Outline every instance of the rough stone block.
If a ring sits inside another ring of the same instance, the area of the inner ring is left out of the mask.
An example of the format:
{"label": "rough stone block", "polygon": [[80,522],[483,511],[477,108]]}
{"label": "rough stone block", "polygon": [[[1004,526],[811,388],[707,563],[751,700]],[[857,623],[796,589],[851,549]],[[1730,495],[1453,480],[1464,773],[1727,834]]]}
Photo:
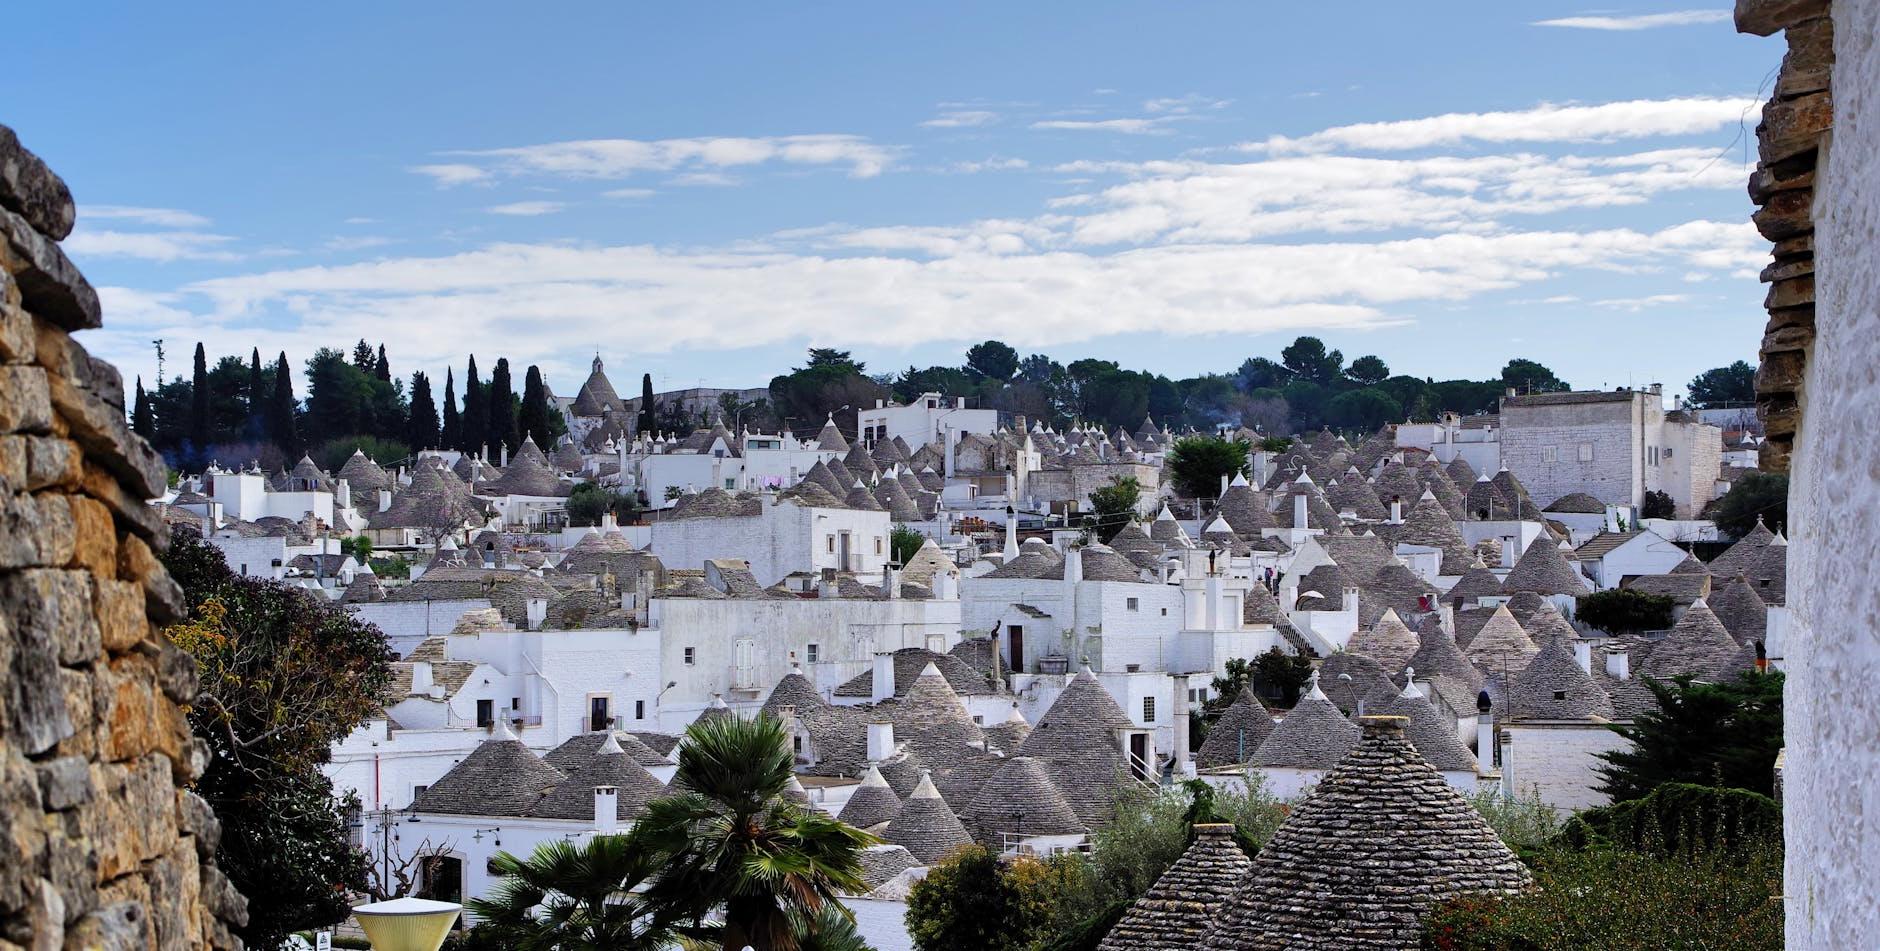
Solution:
{"label": "rough stone block", "polygon": [[39,496],[23,495],[0,495],[0,569],[68,564],[72,553],[72,527],[70,509],[63,497],[55,495]]}
{"label": "rough stone block", "polygon": [[96,852],[82,833],[55,819],[48,823],[45,859],[45,876],[58,891],[65,909],[65,919],[68,926],[98,905],[98,899],[94,871],[96,867]]}
{"label": "rough stone block", "polygon": [[155,947],[155,933],[150,917],[146,912],[149,902],[128,899],[115,902],[86,915],[72,926],[66,938],[66,946],[104,951],[134,951]]}
{"label": "rough stone block", "polygon": [[74,733],[75,727],[67,712],[63,688],[60,681],[57,643],[49,632],[38,626],[21,626],[15,630],[5,614],[0,614],[0,637],[11,641],[14,653],[11,677],[6,678],[4,699],[9,709],[9,735],[27,755],[40,754]]}
{"label": "rough stone block", "polygon": [[1804,378],[1805,366],[1805,353],[1798,350],[1782,350],[1773,352],[1765,352],[1755,378],[1756,391],[1760,396],[1764,394],[1793,393],[1799,388]]}
{"label": "rough stone block", "polygon": [[1735,25],[1739,32],[1769,37],[1778,31],[1798,23],[1827,15],[1829,8],[1829,0],[1736,0],[1734,12]]}
{"label": "rough stone block", "polygon": [[76,441],[86,449],[89,457],[123,480],[124,489],[142,501],[159,495],[165,487],[165,469],[161,459],[149,445],[129,429],[120,406],[114,407],[67,379],[54,376],[48,382],[48,396]]}
{"label": "rough stone block", "polygon": [[16,491],[24,491],[30,464],[29,457],[28,440],[33,437],[10,435],[0,435],[0,492],[9,494]]}
{"label": "rough stone block", "polygon": [[92,794],[89,764],[82,758],[75,756],[65,756],[37,766],[41,800],[45,809],[51,811],[63,811],[90,801]]}
{"label": "rough stone block", "polygon": [[1794,327],[1806,328],[1811,334],[1816,326],[1814,305],[1801,306],[1770,311],[1770,319],[1765,329],[1765,335],[1787,328]]}
{"label": "rough stone block", "polygon": [[16,752],[0,749],[0,847],[5,849],[6,861],[0,861],[0,920],[28,906],[33,900],[45,846],[36,776],[30,763]]}
{"label": "rough stone block", "polygon": [[1775,261],[1765,267],[1759,275],[1760,282],[1771,283],[1805,275],[1813,275],[1814,265],[1812,255],[1785,261]]}
{"label": "rough stone block", "polygon": [[182,620],[187,614],[185,598],[180,587],[143,541],[133,536],[128,536],[120,540],[118,572],[120,579],[137,582],[142,586],[146,600],[146,609],[152,623],[167,624]]}
{"label": "rough stone block", "polygon": [[75,207],[69,187],[40,158],[22,145],[12,129],[0,124],[0,206],[18,213],[35,229],[56,242],[69,236],[75,222]]}
{"label": "rough stone block", "polygon": [[92,613],[91,578],[81,571],[34,569],[0,576],[0,603],[11,605],[15,635],[27,637],[48,637],[56,644],[59,663],[71,666],[87,665],[101,653],[101,642],[97,622]]}
{"label": "rough stone block", "polygon": [[1814,304],[1814,278],[1812,273],[1775,282],[1768,291],[1764,306],[1771,310]]}
{"label": "rough stone block", "polygon": [[248,923],[248,912],[246,900],[222,871],[214,866],[203,866],[202,892],[207,906],[218,918],[243,928]]}
{"label": "rough stone block", "polygon": [[10,274],[0,269],[0,363],[13,364],[32,363],[36,354],[34,323],[18,302],[18,292]]}
{"label": "rough stone block", "polygon": [[100,579],[94,582],[95,613],[98,619],[103,647],[111,653],[120,653],[133,649],[147,638],[150,629],[145,616],[144,598],[140,587],[132,582]]}
{"label": "rough stone block", "polygon": [[157,685],[154,664],[149,658],[134,653],[117,657],[98,671],[99,698],[102,726],[101,752],[110,761],[122,761],[170,747],[174,743],[165,734],[170,726],[161,693]]}
{"label": "rough stone block", "polygon": [[199,687],[199,673],[195,658],[185,650],[166,639],[160,639],[157,649],[157,669],[159,685],[166,697],[176,704],[190,704],[196,699]]}
{"label": "rough stone block", "polygon": [[0,250],[4,251],[5,265],[14,275],[26,309],[40,319],[50,321],[68,330],[92,329],[102,325],[101,303],[96,292],[55,241],[33,229],[25,219],[10,210],[0,209]]}
{"label": "rough stone block", "polygon": [[65,439],[54,437],[18,437],[24,454],[25,466],[21,487],[27,491],[37,491],[49,488],[71,488],[77,486],[81,472],[81,454],[76,444]]}
{"label": "rough stone block", "polygon": [[211,857],[218,847],[222,827],[210,804],[200,796],[186,788],[177,791],[178,804],[177,809],[180,820],[180,828],[195,839],[194,845],[200,857]]}
{"label": "rough stone block", "polygon": [[186,845],[179,843],[177,847],[146,866],[144,877],[149,883],[151,917],[155,932],[155,947],[163,949],[199,948],[203,944],[198,938],[195,910],[201,908],[199,855]]}
{"label": "rough stone block", "polygon": [[34,366],[0,366],[0,432],[13,433],[41,433],[49,431],[52,423],[52,407],[47,377],[44,369]]}
{"label": "rough stone block", "polygon": [[60,755],[87,757],[95,756],[97,749],[98,699],[94,674],[90,670],[62,668],[57,672],[64,706],[73,728],[72,734],[60,742],[55,748]]}
{"label": "rough stone block", "polygon": [[1763,165],[1772,165],[1793,157],[1818,150],[1821,135],[1833,125],[1833,101],[1827,91],[1791,99],[1772,99],[1765,105],[1762,123],[1758,130],[1759,155]]}
{"label": "rough stone block", "polygon": [[80,487],[85,494],[105,504],[120,523],[151,544],[161,547],[168,544],[168,526],[154,507],[147,504],[145,499],[132,496],[123,486],[116,475],[88,461],[82,467]]}
{"label": "rough stone block", "polygon": [[100,502],[81,496],[71,496],[66,499],[71,510],[74,533],[72,558],[68,565],[75,568],[82,568],[95,577],[114,577],[116,569],[117,532],[110,512]]}
{"label": "rough stone block", "polygon": [[1813,189],[1799,189],[1771,194],[1766,203],[1751,217],[1759,232],[1770,241],[1781,241],[1813,230],[1812,209]]}

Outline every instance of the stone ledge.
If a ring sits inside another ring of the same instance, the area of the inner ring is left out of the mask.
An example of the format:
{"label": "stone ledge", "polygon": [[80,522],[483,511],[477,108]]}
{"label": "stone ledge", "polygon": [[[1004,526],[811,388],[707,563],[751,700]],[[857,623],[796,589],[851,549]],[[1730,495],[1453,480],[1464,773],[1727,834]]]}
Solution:
{"label": "stone ledge", "polygon": [[101,304],[97,294],[88,281],[54,241],[34,230],[26,220],[12,211],[0,209],[0,232],[4,232],[4,249],[9,252],[7,264],[22,295],[22,301],[28,311],[69,331],[102,327]]}
{"label": "stone ledge", "polygon": [[105,466],[121,479],[128,494],[146,500],[160,495],[165,487],[166,473],[162,460],[146,441],[132,432],[121,411],[63,377],[52,375],[49,380],[51,402],[70,428],[71,437],[84,447],[87,457]]}
{"label": "stone ledge", "polygon": [[0,206],[20,214],[36,230],[52,240],[61,241],[70,234],[75,222],[75,206],[68,186],[40,158],[22,145],[12,129],[0,123]]}
{"label": "stone ledge", "polygon": [[1734,11],[1735,26],[1737,31],[1766,37],[1795,24],[1828,15],[1829,0],[1736,0]]}

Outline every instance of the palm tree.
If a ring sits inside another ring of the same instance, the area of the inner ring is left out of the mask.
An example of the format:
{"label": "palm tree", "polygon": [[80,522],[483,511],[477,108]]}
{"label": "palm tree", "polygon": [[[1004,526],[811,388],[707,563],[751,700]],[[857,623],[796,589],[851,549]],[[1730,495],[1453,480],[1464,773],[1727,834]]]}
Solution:
{"label": "palm tree", "polygon": [[503,851],[492,860],[492,867],[504,877],[490,898],[466,901],[467,908],[482,920],[479,937],[493,938],[499,946],[524,951],[648,951],[668,947],[673,937],[672,917],[634,890],[658,871],[660,857],[632,835],[596,835],[580,843],[560,838],[539,845],[526,861]]}
{"label": "palm tree", "polygon": [[793,755],[781,723],[768,716],[749,721],[726,716],[691,725],[680,748],[672,795],[652,801],[634,829],[661,853],[665,863],[647,895],[651,901],[691,919],[694,929],[702,929],[708,915],[722,907],[723,923],[715,935],[727,951],[752,947],[760,951],[802,951],[811,944],[798,931],[816,931],[812,924],[829,911],[848,918],[836,895],[862,890],[861,850],[878,841],[866,833],[782,798],[792,776]]}

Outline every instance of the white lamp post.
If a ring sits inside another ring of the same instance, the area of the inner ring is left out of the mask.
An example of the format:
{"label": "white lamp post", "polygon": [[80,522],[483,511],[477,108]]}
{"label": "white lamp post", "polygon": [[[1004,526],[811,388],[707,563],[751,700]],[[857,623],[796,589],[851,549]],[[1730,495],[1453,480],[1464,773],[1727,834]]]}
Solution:
{"label": "white lamp post", "polygon": [[407,897],[358,906],[352,910],[375,951],[437,951],[461,912],[461,906],[454,903]]}

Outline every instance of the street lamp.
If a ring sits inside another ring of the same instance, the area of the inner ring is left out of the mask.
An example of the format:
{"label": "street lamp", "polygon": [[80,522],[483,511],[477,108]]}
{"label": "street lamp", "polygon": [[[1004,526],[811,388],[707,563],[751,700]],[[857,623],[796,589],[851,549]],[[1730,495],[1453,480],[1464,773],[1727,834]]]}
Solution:
{"label": "street lamp", "polygon": [[356,907],[352,910],[375,951],[438,951],[462,910],[459,904],[409,897],[400,898]]}

